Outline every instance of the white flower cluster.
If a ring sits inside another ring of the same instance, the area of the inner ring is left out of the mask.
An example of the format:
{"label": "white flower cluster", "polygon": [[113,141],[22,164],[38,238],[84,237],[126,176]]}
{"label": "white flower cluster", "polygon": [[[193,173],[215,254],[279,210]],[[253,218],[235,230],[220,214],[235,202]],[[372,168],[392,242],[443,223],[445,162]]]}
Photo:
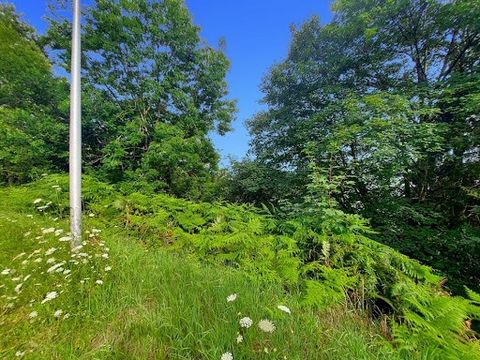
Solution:
{"label": "white flower cluster", "polygon": [[[247,330],[253,325],[254,321],[249,316],[245,316],[239,319],[240,330],[237,334],[236,341],[237,345],[243,343],[245,338],[243,337],[247,334]],[[273,321],[267,319],[263,319],[258,322],[258,328],[263,332],[268,333],[272,333],[276,331],[276,326]],[[279,304],[281,305],[277,305],[277,309],[287,314],[291,314],[291,310],[287,306]],[[238,293],[232,293],[226,297],[226,302],[234,302],[238,297]],[[233,360],[233,354],[230,352],[226,352],[221,356],[220,360]],[[264,351],[267,355],[271,351],[275,352],[278,350],[276,348],[270,349],[265,346]],[[241,315],[240,311],[237,315]]]}
{"label": "white flower cluster", "polygon": [[45,304],[44,303],[52,300],[58,297],[58,293],[55,291],[50,291],[52,292],[48,292],[45,297],[42,301],[41,304]]}
{"label": "white flower cluster", "polygon": [[287,307],[283,305],[278,305],[277,308],[282,311],[286,313],[291,314],[291,310]]}
{"label": "white flower cluster", "polygon": [[[104,241],[97,241],[101,229],[92,229],[89,233],[97,237],[92,241],[84,241],[81,252],[72,253],[68,244],[62,244],[71,240],[71,234],[56,226],[47,226],[19,234],[25,241],[24,251],[12,256],[11,260],[12,264],[7,268],[0,268],[0,289],[11,292],[1,296],[6,299],[4,308],[14,312],[18,307],[25,322],[37,326],[43,322],[38,320],[44,317],[54,318],[59,321],[67,319],[71,316],[65,307],[61,306],[63,298],[75,283],[73,279],[77,268],[88,263],[86,267],[91,275],[82,279],[79,283],[91,286],[98,286],[104,284],[106,273],[111,271],[112,267],[109,263],[109,250]],[[38,198],[32,201],[39,212],[50,206],[50,203]],[[17,349],[15,357],[26,357],[28,353],[34,351],[29,349]],[[30,244],[36,245],[37,248],[26,250]],[[36,216],[27,213],[25,216],[30,219]],[[5,219],[13,223],[17,221],[17,219]],[[55,190],[60,190],[60,186],[54,186]],[[5,323],[1,320],[0,327]],[[51,309],[52,305],[59,307]],[[30,310],[23,312],[26,307]],[[58,218],[51,218],[53,222]]]}
{"label": "white flower cluster", "polygon": [[274,324],[274,323],[269,320],[265,319],[264,319],[260,321],[259,320],[258,326],[260,329],[261,330],[265,332],[272,333],[274,332],[276,328]]}
{"label": "white flower cluster", "polygon": [[234,358],[232,353],[228,352],[227,352],[223,354],[222,355],[220,360],[233,360]]}
{"label": "white flower cluster", "polygon": [[236,300],[237,298],[237,294],[235,293],[230,295],[229,295],[226,300],[228,301],[226,302],[232,302]]}
{"label": "white flower cluster", "polygon": [[239,323],[242,328],[250,328],[252,326],[253,322],[253,320],[251,318],[247,317],[243,317],[243,318],[239,320]]}

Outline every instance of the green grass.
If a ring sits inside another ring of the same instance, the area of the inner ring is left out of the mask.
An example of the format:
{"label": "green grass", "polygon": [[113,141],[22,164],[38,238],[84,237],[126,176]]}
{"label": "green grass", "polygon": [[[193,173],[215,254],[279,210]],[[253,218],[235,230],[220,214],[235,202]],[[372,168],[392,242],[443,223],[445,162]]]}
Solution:
{"label": "green grass", "polygon": [[[287,293],[280,284],[255,282],[238,271],[218,266],[206,266],[166,252],[161,249],[147,248],[120,228],[96,218],[86,218],[85,229],[99,228],[103,232],[90,238],[84,252],[92,255],[86,264],[70,264],[69,244],[58,240],[63,235],[42,234],[42,228],[68,229],[66,219],[52,219],[52,215],[40,214],[32,206],[19,205],[33,202],[34,198],[26,189],[21,191],[21,203],[5,189],[0,194],[0,271],[8,268],[13,270],[9,275],[0,275],[0,321],[2,333],[0,340],[0,359],[11,359],[24,352],[23,358],[32,359],[219,359],[224,352],[232,352],[235,359],[375,359],[400,359],[397,353],[367,318],[342,308],[319,311],[302,306],[302,297],[294,291]],[[251,328],[243,330],[244,341],[237,345],[236,338],[240,330],[238,320],[244,316],[252,317],[254,324]],[[269,319],[275,323],[277,329],[271,334],[259,331],[257,324],[260,319]],[[47,273],[46,268],[65,260],[64,268],[72,270],[70,275],[59,272]],[[47,292],[54,290],[60,293],[56,299],[40,304]],[[280,304],[288,306],[292,312],[290,316],[276,308]],[[228,303],[225,298],[232,293],[238,293],[237,301]],[[52,247],[58,248],[51,256],[42,255]],[[60,309],[64,312],[60,318],[54,318],[54,312]],[[37,310],[38,316],[31,321],[28,314]],[[46,264],[48,257],[56,257],[54,263]],[[109,248],[109,259],[100,257]],[[18,295],[14,287],[23,282]],[[36,249],[41,251],[27,259]],[[96,284],[95,280],[103,280],[103,285]],[[12,260],[22,252],[27,254]],[[105,271],[106,266],[112,267],[112,271]]]}

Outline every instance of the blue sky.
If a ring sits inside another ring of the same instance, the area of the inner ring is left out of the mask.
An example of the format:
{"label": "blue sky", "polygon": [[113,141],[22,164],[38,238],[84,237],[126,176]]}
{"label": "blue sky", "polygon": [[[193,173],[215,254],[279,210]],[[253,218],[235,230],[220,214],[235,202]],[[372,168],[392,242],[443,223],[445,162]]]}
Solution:
{"label": "blue sky", "polygon": [[[290,38],[289,24],[299,25],[312,15],[318,15],[322,23],[330,21],[332,15],[330,10],[331,0],[185,0],[193,16],[195,24],[201,27],[201,37],[215,47],[222,36],[226,41],[226,53],[231,62],[231,69],[227,78],[231,98],[237,99],[239,111],[233,125],[234,130],[224,136],[211,135],[215,145],[222,155],[222,163],[226,164],[228,155],[240,160],[248,151],[249,135],[243,123],[263,107],[258,103],[262,96],[259,87],[261,80],[271,66],[281,61],[287,54]],[[46,22],[42,19],[46,12],[48,0],[0,0],[0,2],[13,2],[26,21],[32,25],[41,33],[46,29]],[[85,4],[92,2],[83,0]]]}

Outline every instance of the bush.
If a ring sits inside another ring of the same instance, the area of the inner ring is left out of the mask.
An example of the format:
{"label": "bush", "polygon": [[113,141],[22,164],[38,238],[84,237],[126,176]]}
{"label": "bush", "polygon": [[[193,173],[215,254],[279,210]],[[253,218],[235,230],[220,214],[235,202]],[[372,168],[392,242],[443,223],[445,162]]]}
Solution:
{"label": "bush", "polygon": [[63,170],[68,156],[66,151],[68,138],[65,124],[57,121],[48,115],[40,111],[31,112],[26,110],[4,108],[0,108],[0,184],[9,184],[27,182],[37,178],[42,174],[46,172]]}

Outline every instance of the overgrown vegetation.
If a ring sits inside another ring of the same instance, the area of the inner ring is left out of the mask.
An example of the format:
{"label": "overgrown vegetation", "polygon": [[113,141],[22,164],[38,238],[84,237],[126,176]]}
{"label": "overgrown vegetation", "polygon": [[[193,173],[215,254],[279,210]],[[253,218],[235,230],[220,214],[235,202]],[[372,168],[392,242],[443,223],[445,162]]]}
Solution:
{"label": "overgrown vegetation", "polygon": [[[304,203],[304,208],[295,205],[293,210],[286,207],[290,219],[278,220],[268,214],[262,214],[250,207],[223,204],[195,203],[163,195],[147,196],[138,193],[122,194],[107,185],[86,177],[85,208],[108,227],[117,227],[142,243],[151,251],[165,249],[193,262],[233,268],[256,282],[284,285],[287,293],[301,293],[301,308],[323,310],[349,308],[362,314],[383,327],[383,336],[392,341],[392,345],[404,358],[425,356],[430,359],[466,358],[475,360],[480,354],[479,342],[471,323],[480,320],[480,296],[468,290],[469,299],[451,296],[441,287],[442,279],[428,268],[384,245],[379,244],[368,237],[370,230],[363,219],[356,215],[348,215],[335,208],[329,193],[335,189],[313,168],[310,192]],[[36,197],[43,199],[35,205],[47,217],[56,217],[60,214],[67,214],[68,197],[66,192],[51,192],[52,187],[66,188],[68,181],[66,176],[49,176],[37,183],[17,189],[10,188],[2,193],[2,198],[9,199],[10,207],[18,211],[35,210],[32,199]]]}
{"label": "overgrown vegetation", "polygon": [[477,0],[438,1],[434,0],[381,1],[371,0],[338,0],[333,4],[334,20],[323,26],[317,17],[313,17],[297,28],[293,27],[289,53],[285,60],[273,66],[263,81],[262,88],[267,109],[247,122],[252,138],[251,159],[233,164],[230,185],[226,195],[232,200],[275,205],[284,200],[298,202],[305,195],[309,177],[308,165],[312,160],[320,167],[343,179],[335,198],[344,211],[361,215],[369,219],[377,232],[374,238],[439,269],[448,277],[447,287],[461,293],[463,284],[479,289],[480,280],[478,271],[480,256],[468,256],[479,253],[480,239],[478,206],[479,166],[479,109],[480,5]]}
{"label": "overgrown vegetation", "polygon": [[[205,251],[216,255],[188,257],[174,255],[170,251],[191,253],[191,245],[167,243],[159,235],[167,230],[159,219],[152,221],[139,194],[130,197],[116,195],[108,185],[84,178],[87,209],[85,223],[87,246],[75,257],[70,257],[68,242],[64,242],[68,226],[66,176],[49,176],[38,183],[27,186],[0,190],[0,320],[2,331],[0,342],[0,357],[7,359],[22,357],[29,359],[146,359],[220,359],[221,353],[230,352],[237,358],[268,359],[274,357],[293,359],[402,359],[397,350],[380,335],[380,327],[361,314],[340,306],[321,310],[303,305],[302,294],[291,285],[291,291],[285,292],[278,275],[267,280],[248,268],[249,277],[240,269],[224,268],[220,248]],[[151,209],[172,210],[169,229],[177,234],[189,235],[189,242],[193,242],[193,232],[187,214],[197,218],[208,217],[199,205],[164,196],[157,196]],[[262,218],[239,207],[229,207],[230,217]],[[265,333],[257,327],[261,319],[270,319],[276,326],[274,333]],[[248,316],[255,322],[251,328],[240,330],[239,319]],[[133,206],[143,211],[148,224],[142,223],[139,215],[133,223]],[[243,253],[241,241],[234,249],[246,262],[249,247]],[[228,245],[230,235],[226,229],[217,235]],[[259,266],[265,269],[277,269],[265,258]],[[210,214],[221,212],[228,207],[211,206]],[[47,294],[56,290],[57,296],[42,304]],[[227,302],[227,295],[238,294],[235,302]],[[287,306],[291,314],[278,310],[277,305]],[[239,331],[243,331],[243,341],[237,344]],[[225,251],[226,256],[234,253]]]}
{"label": "overgrown vegetation", "polygon": [[52,6],[47,34],[39,38],[33,29],[22,22],[12,6],[0,3],[0,184],[0,325],[6,334],[0,340],[0,357],[63,358],[204,358],[373,359],[480,359],[480,291],[479,168],[479,110],[480,4],[475,0],[335,1],[333,22],[322,26],[316,17],[293,29],[289,56],[271,69],[263,84],[267,109],[249,121],[253,157],[232,163],[227,175],[218,169],[218,157],[207,134],[227,132],[236,107],[227,97],[225,77],[229,64],[222,50],[205,45],[182,0],[96,1],[84,9],[83,100],[85,173],[82,194],[87,231],[82,252],[69,253],[67,175],[67,81],[53,73],[52,66],[68,68],[71,24],[61,16],[63,1]]}

